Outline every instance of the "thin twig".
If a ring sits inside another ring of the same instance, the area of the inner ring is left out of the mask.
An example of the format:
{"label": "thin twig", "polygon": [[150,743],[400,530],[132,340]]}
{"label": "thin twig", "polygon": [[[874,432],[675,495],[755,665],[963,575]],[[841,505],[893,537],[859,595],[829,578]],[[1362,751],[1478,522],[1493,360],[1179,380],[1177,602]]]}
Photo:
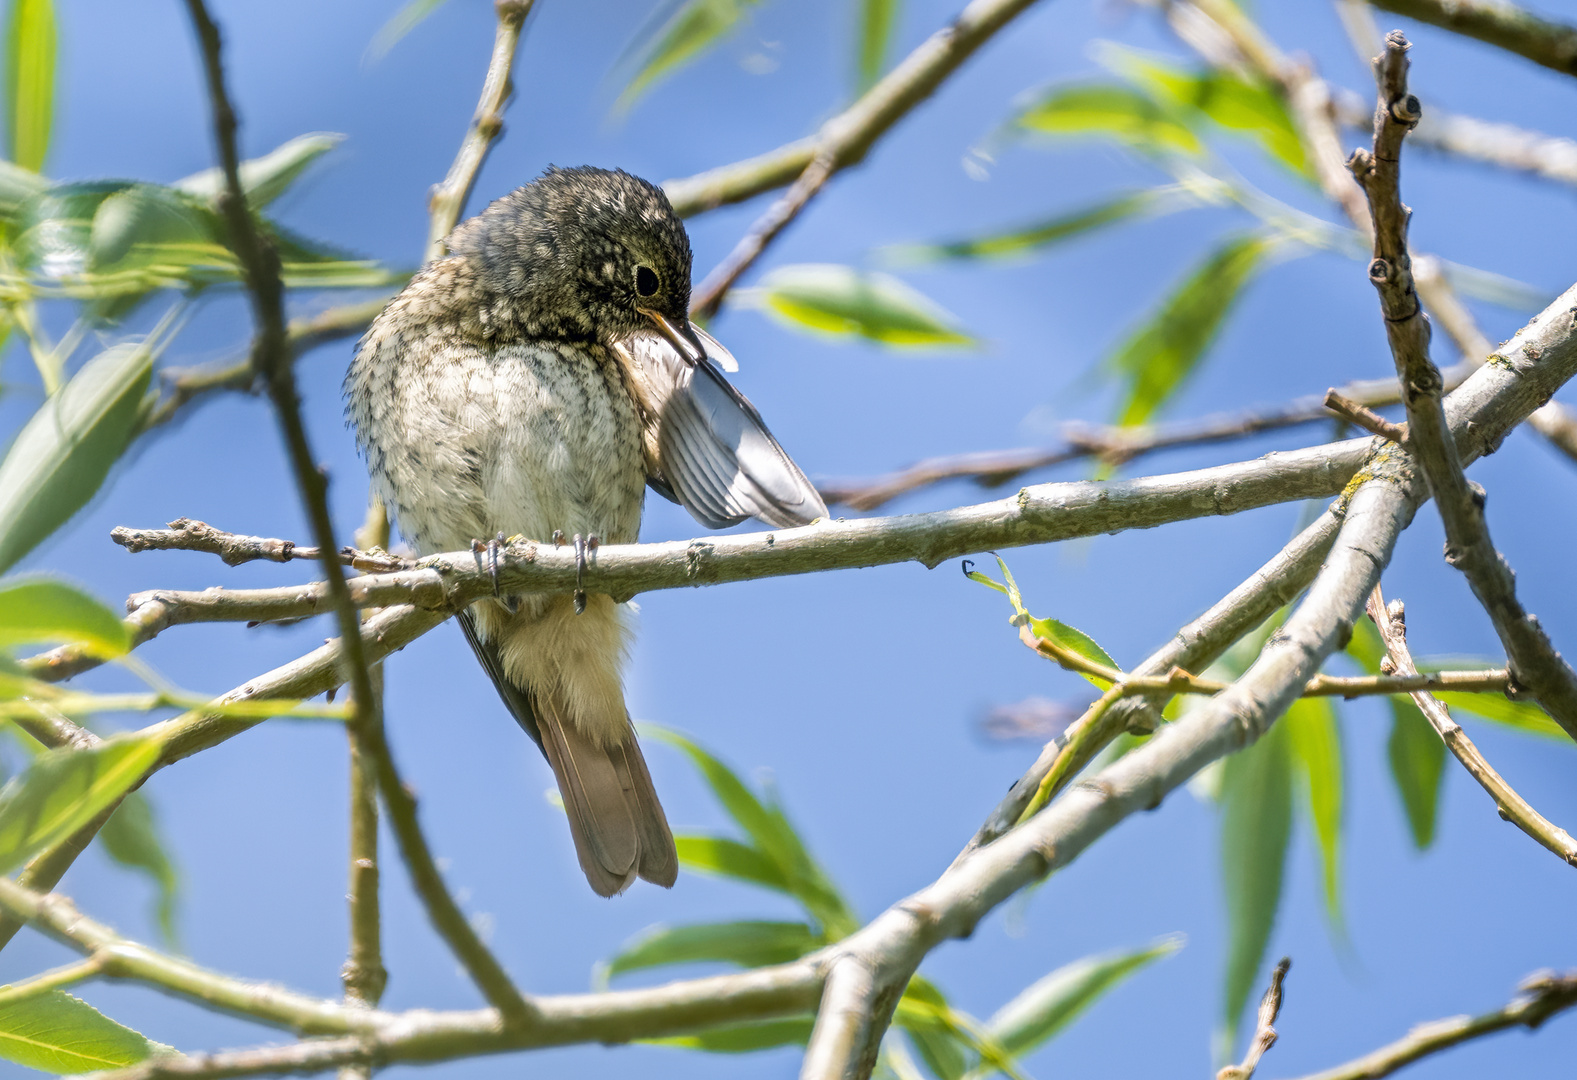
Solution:
{"label": "thin twig", "polygon": [[1577,673],[1561,657],[1536,620],[1523,609],[1516,595],[1514,573],[1492,543],[1484,511],[1484,489],[1467,482],[1457,447],[1444,418],[1440,374],[1428,356],[1430,328],[1415,287],[1406,240],[1410,211],[1402,205],[1400,194],[1400,158],[1403,140],[1422,112],[1417,98],[1407,93],[1408,42],[1398,30],[1386,36],[1386,51],[1375,63],[1380,87],[1372,154],[1357,150],[1350,164],[1368,199],[1375,223],[1374,254],[1368,273],[1378,292],[1408,416],[1409,446],[1426,476],[1447,537],[1446,560],[1463,573],[1493,623],[1505,649],[1512,672],[1566,732],[1577,740]]}
{"label": "thin twig", "polygon": [[493,50],[476,111],[459,151],[444,180],[434,188],[429,200],[430,225],[424,263],[443,254],[445,240],[460,218],[482,165],[503,129],[503,114],[513,90],[511,74],[519,43],[523,24],[535,0],[495,0],[497,25]]}
{"label": "thin twig", "polygon": [[[1423,715],[1466,770],[1491,796],[1501,817],[1510,822],[1570,865],[1577,866],[1577,839],[1543,817],[1501,777],[1451,716],[1448,709],[1428,689],[1409,692]],[[1407,644],[1404,609],[1400,600],[1394,600],[1387,606],[1377,585],[1368,602],[1367,611],[1379,631],[1396,674],[1403,677],[1415,674],[1417,670]]]}
{"label": "thin twig", "polygon": [[[298,545],[291,541],[231,533],[216,529],[204,522],[182,517],[170,522],[167,529],[141,530],[117,527],[109,534],[113,542],[134,553],[152,550],[188,550],[218,555],[227,565],[234,566],[258,560],[282,563],[297,560],[321,561],[322,557],[318,547]],[[389,572],[413,567],[414,561],[389,555],[378,546],[368,551],[348,546],[338,549],[337,562],[365,572]]]}
{"label": "thin twig", "polygon": [[1389,421],[1364,405],[1350,399],[1333,388],[1327,392],[1324,402],[1326,408],[1361,428],[1390,441],[1401,443],[1406,441],[1406,425],[1399,425]]}
{"label": "thin twig", "polygon": [[255,329],[252,360],[274,406],[304,508],[310,522],[340,630],[347,673],[361,723],[368,723],[376,705],[355,606],[350,603],[327,502],[327,481],[313,457],[302,420],[283,308],[283,291],[277,255],[257,229],[241,186],[236,138],[237,120],[224,83],[221,36],[202,0],[186,0],[201,48],[215,136],[227,187],[217,200],[229,230],[229,241],[242,268],[253,306]]}
{"label": "thin twig", "polygon": [[1241,1064],[1224,1067],[1218,1071],[1216,1080],[1249,1080],[1254,1074],[1262,1057],[1277,1042],[1278,1034],[1273,1026],[1278,1017],[1283,1002],[1283,984],[1291,965],[1290,957],[1283,957],[1273,969],[1269,985],[1258,1009],[1255,1032]]}
{"label": "thin twig", "polygon": [[1437,26],[1487,43],[1512,52],[1543,66],[1568,74],[1577,75],[1577,27],[1544,19],[1505,0],[1371,0],[1376,7]]}
{"label": "thin twig", "polygon": [[1518,986],[1522,994],[1500,1010],[1474,1017],[1458,1016],[1417,1025],[1402,1039],[1343,1065],[1307,1076],[1301,1080],[1378,1080],[1413,1062],[1470,1040],[1518,1026],[1535,1029],[1554,1014],[1577,1005],[1577,972],[1563,976],[1548,972],[1540,972],[1528,977]]}
{"label": "thin twig", "polygon": [[0,1007],[9,1006],[32,997],[66,987],[95,977],[102,973],[104,964],[101,955],[93,955],[86,959],[68,964],[15,984],[0,987]]}

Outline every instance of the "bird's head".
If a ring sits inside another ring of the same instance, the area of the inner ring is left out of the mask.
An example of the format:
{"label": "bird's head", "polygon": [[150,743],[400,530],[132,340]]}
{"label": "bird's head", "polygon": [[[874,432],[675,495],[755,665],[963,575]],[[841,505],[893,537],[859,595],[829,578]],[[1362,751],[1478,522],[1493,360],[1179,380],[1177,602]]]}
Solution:
{"label": "bird's head", "polygon": [[607,344],[643,331],[658,331],[690,360],[706,353],[688,322],[692,257],[686,230],[661,189],[628,173],[588,167],[549,168],[540,178],[493,202],[483,213],[459,226],[448,240],[451,253],[464,256],[475,266],[485,289],[506,301],[511,318],[530,336],[593,339]]}

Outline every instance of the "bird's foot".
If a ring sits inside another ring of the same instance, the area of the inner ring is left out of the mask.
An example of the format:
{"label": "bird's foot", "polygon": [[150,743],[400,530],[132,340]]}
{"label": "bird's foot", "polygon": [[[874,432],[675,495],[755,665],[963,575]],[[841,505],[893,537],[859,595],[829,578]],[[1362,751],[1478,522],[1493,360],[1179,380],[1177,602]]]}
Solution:
{"label": "bird's foot", "polygon": [[472,540],[472,552],[477,555],[486,554],[489,574],[492,584],[492,595],[502,600],[509,611],[513,613],[517,610],[518,600],[513,595],[505,597],[501,593],[499,579],[499,556],[507,541],[504,534],[501,530],[495,537],[486,541]]}
{"label": "bird's foot", "polygon": [[578,532],[573,538],[576,560],[576,587],[574,593],[574,610],[577,615],[584,613],[586,606],[586,595],[583,586],[583,578],[588,552],[594,553],[600,545],[600,538],[593,533],[583,538]]}

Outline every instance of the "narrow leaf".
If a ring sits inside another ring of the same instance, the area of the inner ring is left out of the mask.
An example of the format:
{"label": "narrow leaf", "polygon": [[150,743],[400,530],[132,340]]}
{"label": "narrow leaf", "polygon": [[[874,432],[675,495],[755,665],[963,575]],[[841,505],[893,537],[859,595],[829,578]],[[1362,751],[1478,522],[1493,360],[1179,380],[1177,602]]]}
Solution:
{"label": "narrow leaf", "polygon": [[0,465],[0,573],[10,567],[74,515],[99,489],[113,464],[124,452],[151,376],[152,354],[144,345],[123,344],[109,348],[86,363],[59,393],[46,400],[18,435]]}
{"label": "narrow leaf", "polygon": [[1539,705],[1531,701],[1514,701],[1499,693],[1473,693],[1449,691],[1435,694],[1437,698],[1452,708],[1490,722],[1529,734],[1539,735],[1569,745],[1568,739],[1564,732]]}
{"label": "narrow leaf", "polygon": [[[345,137],[341,134],[317,132],[294,137],[261,157],[241,162],[239,168],[241,186],[252,209],[259,209],[274,201],[287,190],[310,164],[342,142]],[[212,201],[224,190],[225,180],[222,169],[215,167],[191,175],[175,183],[174,188],[199,198]]]}
{"label": "narrow leaf", "polygon": [[1086,83],[1053,87],[1028,104],[1009,120],[1009,127],[1025,133],[1050,136],[1095,136],[1114,139],[1146,153],[1198,155],[1205,149],[1185,118],[1136,88],[1110,83]]}
{"label": "narrow leaf", "polygon": [[1200,205],[1200,200],[1188,189],[1177,186],[1166,186],[1127,193],[1020,228],[974,238],[934,244],[901,245],[889,248],[883,253],[891,262],[916,264],[948,260],[1005,258],[1029,254],[1102,228],[1142,216],[1156,216]]}
{"label": "narrow leaf", "polygon": [[875,83],[885,69],[887,56],[901,5],[899,0],[858,0],[858,32],[856,62],[857,90],[862,93]]}
{"label": "narrow leaf", "polygon": [[1419,851],[1431,847],[1435,834],[1446,753],[1445,743],[1410,698],[1395,695],[1390,701],[1393,717],[1387,748],[1390,771],[1401,801],[1414,845]]}
{"label": "narrow leaf", "polygon": [[792,895],[790,883],[779,866],[769,857],[757,849],[730,838],[691,834],[675,835],[679,861],[689,868],[762,886]]}
{"label": "narrow leaf", "polygon": [[35,854],[61,841],[122,796],[143,777],[162,749],[162,740],[150,735],[131,734],[116,736],[88,749],[54,749],[36,758],[27,770],[0,789],[0,873],[9,873]]}
{"label": "narrow leaf", "polygon": [[680,0],[671,10],[667,18],[654,28],[650,25],[641,31],[640,40],[631,46],[630,53],[638,57],[635,72],[619,97],[616,108],[626,109],[653,84],[692,60],[727,36],[761,0]]}
{"label": "narrow leaf", "polygon": [[1259,981],[1260,970],[1281,899],[1284,870],[1292,823],[1292,769],[1286,724],[1276,723],[1254,744],[1226,760],[1222,783],[1221,857],[1229,931],[1229,943],[1223,990],[1221,1028],[1218,1033],[1218,1056],[1225,1058],[1233,1047],[1243,1010]]}
{"label": "narrow leaf", "polygon": [[1160,410],[1201,361],[1242,291],[1275,241],[1261,235],[1246,235],[1229,240],[1198,265],[1106,361],[1107,367],[1125,383],[1116,422],[1125,426],[1143,424]]}
{"label": "narrow leaf", "polygon": [[968,1068],[967,1045],[957,1036],[956,1025],[947,1023],[953,1010],[938,987],[919,975],[912,977],[895,1011],[893,1023],[904,1030],[912,1047],[932,1074],[940,1080],[961,1080]]}
{"label": "narrow leaf", "polygon": [[986,1021],[986,1029],[1010,1054],[1023,1055],[1039,1047],[1066,1028],[1099,998],[1132,975],[1157,960],[1170,956],[1184,945],[1182,936],[1172,936],[1140,948],[1112,952],[1083,958],[1055,970],[1022,991]]}
{"label": "narrow leaf", "polygon": [[[1120,666],[1097,642],[1082,631],[1054,619],[1039,619],[1032,616],[1025,607],[1021,593],[1005,561],[999,556],[994,556],[1004,576],[1005,584],[996,582],[985,574],[967,569],[971,564],[966,561],[965,575],[971,580],[984,585],[1007,596],[1014,609],[1010,622],[1015,626],[1027,624],[1038,638],[1049,641],[1086,659],[1115,670],[1121,670]],[[1111,685],[1109,681],[1083,672],[1078,673],[1103,691]]]}
{"label": "narrow leaf", "polygon": [[630,971],[665,965],[708,962],[732,964],[747,968],[792,961],[823,944],[822,936],[804,923],[757,921],[675,926],[657,925],[645,931],[602,967],[605,979]]}
{"label": "narrow leaf", "polygon": [[731,1025],[708,1029],[692,1034],[643,1041],[653,1044],[720,1053],[742,1053],[788,1045],[803,1045],[808,1042],[814,1021],[811,1017],[778,1019]]}
{"label": "narrow leaf", "polygon": [[735,291],[734,302],[759,308],[789,327],[835,336],[856,336],[894,347],[976,346],[977,340],[959,327],[955,317],[907,284],[887,274],[831,264],[806,264],[781,267],[766,276],[757,289]]}
{"label": "narrow leaf", "polygon": [[1343,759],[1340,727],[1333,698],[1313,697],[1296,700],[1277,726],[1286,725],[1293,761],[1301,778],[1306,807],[1317,843],[1322,867],[1323,896],[1327,914],[1334,926],[1342,925],[1340,877],[1343,813]]}
{"label": "narrow leaf", "polygon": [[23,168],[8,161],[0,161],[0,220],[9,223],[14,222],[21,207],[26,201],[42,193],[49,185],[49,181],[35,172]]}
{"label": "narrow leaf", "polygon": [[78,1074],[128,1066],[170,1049],[114,1021],[81,1000],[61,991],[53,991],[0,1006],[0,1058],[37,1070],[55,1074]]}
{"label": "narrow leaf", "polygon": [[173,945],[177,940],[176,913],[180,895],[180,879],[172,859],[166,850],[152,806],[141,790],[128,793],[97,836],[106,854],[118,865],[141,872],[149,878],[156,889],[153,911],[155,920],[165,941]]}
{"label": "narrow leaf", "polygon": [[120,616],[84,592],[59,580],[35,579],[0,585],[0,647],[24,643],[69,643],[81,645],[101,657],[122,656],[130,646],[129,635]]}
{"label": "narrow leaf", "polygon": [[395,45],[442,5],[445,0],[409,0],[380,28],[368,46],[364,59],[365,62],[375,62],[383,58]]}
{"label": "narrow leaf", "polygon": [[48,150],[53,119],[57,44],[56,17],[52,0],[12,0],[6,42],[7,157],[17,165],[35,173],[41,171]]}

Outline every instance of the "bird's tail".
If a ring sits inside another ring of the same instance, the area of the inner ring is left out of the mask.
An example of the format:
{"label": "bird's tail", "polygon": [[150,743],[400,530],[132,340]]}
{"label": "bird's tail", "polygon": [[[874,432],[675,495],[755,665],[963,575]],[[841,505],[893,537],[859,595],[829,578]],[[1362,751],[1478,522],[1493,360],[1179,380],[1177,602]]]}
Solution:
{"label": "bird's tail", "polygon": [[460,617],[466,636],[510,711],[545,754],[555,774],[582,869],[594,891],[605,897],[624,892],[637,876],[667,888],[677,877],[677,854],[672,836],[624,705],[617,678],[623,636],[615,607],[607,597],[592,596],[585,615],[574,616],[568,597],[556,598],[536,610],[523,610],[511,619],[498,608],[479,606]]}

